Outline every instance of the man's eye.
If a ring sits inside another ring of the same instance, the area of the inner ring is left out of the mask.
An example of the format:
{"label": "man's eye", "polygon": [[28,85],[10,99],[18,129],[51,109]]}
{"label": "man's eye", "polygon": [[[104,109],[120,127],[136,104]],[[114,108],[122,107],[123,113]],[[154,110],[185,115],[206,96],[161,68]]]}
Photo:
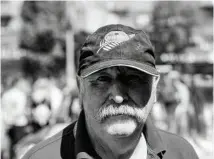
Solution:
{"label": "man's eye", "polygon": [[97,78],[96,81],[99,82],[111,82],[112,79],[108,76],[101,76]]}

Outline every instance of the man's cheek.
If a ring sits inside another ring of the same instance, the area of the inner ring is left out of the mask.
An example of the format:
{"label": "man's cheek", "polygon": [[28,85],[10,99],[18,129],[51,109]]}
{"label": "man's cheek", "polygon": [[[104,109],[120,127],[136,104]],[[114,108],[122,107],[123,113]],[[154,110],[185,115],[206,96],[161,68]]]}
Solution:
{"label": "man's cheek", "polygon": [[95,88],[90,89],[90,94],[89,95],[95,98],[102,98],[106,95],[108,91],[108,87],[102,88],[104,87],[100,88],[95,87]]}
{"label": "man's cheek", "polygon": [[95,116],[95,113],[98,111],[99,107],[99,103],[100,101],[96,99],[98,98],[94,98],[90,96],[85,96],[85,98],[83,98],[83,103],[84,109],[87,114],[91,116]]}
{"label": "man's cheek", "polygon": [[143,107],[147,104],[150,98],[151,94],[151,90],[147,87],[143,87],[139,88],[137,90],[131,91],[130,91],[129,95],[130,93],[130,96],[132,99],[138,106]]}

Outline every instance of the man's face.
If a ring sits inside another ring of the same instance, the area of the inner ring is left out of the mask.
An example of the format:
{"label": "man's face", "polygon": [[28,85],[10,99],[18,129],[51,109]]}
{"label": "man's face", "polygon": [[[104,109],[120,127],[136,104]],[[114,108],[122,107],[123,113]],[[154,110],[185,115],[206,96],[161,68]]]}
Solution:
{"label": "man's face", "polygon": [[150,100],[150,97],[153,91],[152,90],[153,78],[152,76],[138,70],[126,67],[111,67],[97,72],[84,79],[81,87],[85,87],[81,94],[83,107],[85,114],[87,122],[93,127],[93,123],[97,127],[102,131],[106,132],[111,135],[123,135],[127,136],[131,134],[136,130],[138,126],[144,124],[146,118],[152,107],[154,100]]}

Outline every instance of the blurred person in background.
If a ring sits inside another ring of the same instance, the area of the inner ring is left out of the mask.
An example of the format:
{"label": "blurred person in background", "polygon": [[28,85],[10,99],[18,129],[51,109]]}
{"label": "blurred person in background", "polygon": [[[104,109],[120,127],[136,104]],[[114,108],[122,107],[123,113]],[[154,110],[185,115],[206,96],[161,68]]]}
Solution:
{"label": "blurred person in background", "polygon": [[77,121],[73,123],[52,137],[40,143],[26,153],[23,159],[49,158],[56,159],[61,158],[66,159],[70,158],[87,159],[97,158],[110,159],[116,159],[120,158],[127,159],[149,159],[153,158],[162,159],[178,159],[182,158],[197,159],[197,155],[191,145],[181,137],[157,129],[152,123],[149,116],[151,110],[156,100],[156,90],[159,79],[159,73],[156,69],[155,64],[155,57],[153,47],[147,35],[144,31],[134,29],[123,25],[118,24],[116,25],[110,25],[99,28],[96,32],[89,36],[82,47],[80,53],[78,72],[78,81],[80,102],[82,110]]}
{"label": "blurred person in background", "polygon": [[31,130],[31,132],[24,137],[18,142],[14,145],[15,155],[18,158],[20,158],[26,151],[37,143],[43,140],[49,133],[51,129],[51,125],[49,124],[51,113],[50,106],[47,101],[42,103],[36,103],[38,104],[33,103],[32,110],[32,117],[30,121],[28,126]]}
{"label": "blurred person in background", "polygon": [[2,96],[2,107],[1,105],[2,113],[2,120],[4,124],[6,133],[8,136],[10,140],[10,157],[13,158],[14,156],[13,145],[15,145],[18,141],[29,133],[30,133],[30,129],[28,129],[28,127],[30,112],[29,102],[28,98],[31,91],[31,87],[29,81],[26,79],[22,77],[18,77],[16,80],[15,78],[12,84],[12,87],[4,92]]}
{"label": "blurred person in background", "polygon": [[5,126],[5,124],[2,118],[2,115],[0,115],[0,121],[1,127],[0,131],[1,139],[1,159],[9,159],[10,157],[10,150],[9,152],[10,148],[10,140],[8,134],[7,136],[7,131],[5,130],[7,130]]}
{"label": "blurred person in background", "polygon": [[180,75],[181,76],[179,72],[175,70],[173,70],[169,72],[167,76],[165,76],[166,87],[165,88],[163,91],[163,93],[167,93],[165,94],[166,100],[166,108],[168,115],[167,120],[169,123],[169,131],[179,134],[183,136],[189,135],[188,132],[188,111],[190,106],[191,108],[190,97],[190,92],[187,86],[187,85],[182,82],[181,83]]}
{"label": "blurred person in background", "polygon": [[45,100],[40,103],[33,103],[32,108],[32,121],[31,123],[34,130],[33,132],[36,132],[48,125],[49,125],[49,121],[51,116],[51,110],[50,105],[48,101]]}
{"label": "blurred person in background", "polygon": [[61,90],[59,90],[55,83],[53,79],[43,76],[41,76],[37,78],[38,79],[34,82],[31,97],[31,119],[28,126],[31,130],[31,133],[30,133],[19,141],[18,143],[14,145],[16,156],[20,158],[26,151],[34,145],[43,140],[48,136],[54,132],[56,133],[57,132],[59,128],[55,128],[54,125],[59,125],[55,122],[57,122],[57,115],[59,110],[61,106],[62,96]]}
{"label": "blurred person in background", "polygon": [[195,135],[196,135],[195,140],[196,138],[196,141],[199,136],[203,137],[207,135],[206,134],[209,128],[209,124],[205,122],[207,115],[206,117],[205,111],[206,113],[206,103],[205,98],[206,94],[203,94],[205,93],[201,91],[197,91],[200,89],[198,89],[196,84],[194,80],[194,78],[190,87],[189,86],[190,90],[190,96],[191,106],[188,113],[189,121],[189,132],[191,133],[192,137]]}
{"label": "blurred person in background", "polygon": [[39,104],[46,104],[50,107],[49,109],[51,110],[50,123],[50,124],[53,123],[53,125],[56,121],[57,114],[58,114],[61,108],[60,109],[63,99],[63,94],[61,90],[57,87],[53,80],[45,77],[39,77],[35,82],[33,87],[32,98],[32,99],[36,105]]}

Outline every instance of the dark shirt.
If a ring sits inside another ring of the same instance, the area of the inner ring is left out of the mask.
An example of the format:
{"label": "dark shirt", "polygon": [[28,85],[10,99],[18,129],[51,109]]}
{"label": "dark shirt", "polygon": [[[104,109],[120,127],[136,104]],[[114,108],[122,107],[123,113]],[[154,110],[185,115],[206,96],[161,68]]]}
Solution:
{"label": "dark shirt", "polygon": [[[82,159],[100,159],[100,158],[94,149],[87,133],[85,125],[85,118],[82,112],[79,117],[78,121],[73,123],[52,137],[38,144],[26,153],[23,159]],[[148,119],[144,128],[143,132],[145,136],[147,143],[148,150],[147,151],[148,155],[147,156],[148,159],[198,159],[197,155],[191,145],[184,139],[176,135],[157,129],[152,123],[150,119]]]}

